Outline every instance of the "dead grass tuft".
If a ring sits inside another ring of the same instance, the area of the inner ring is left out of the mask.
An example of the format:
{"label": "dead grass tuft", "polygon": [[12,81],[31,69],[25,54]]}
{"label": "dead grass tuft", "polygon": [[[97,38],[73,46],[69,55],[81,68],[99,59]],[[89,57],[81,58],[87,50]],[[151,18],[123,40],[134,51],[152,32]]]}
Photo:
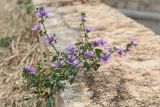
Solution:
{"label": "dead grass tuft", "polygon": [[[0,2],[0,19],[1,17],[0,24],[1,24],[0,29],[1,29],[0,34],[0,45],[5,47],[0,47],[0,106],[3,107],[12,107],[10,106],[17,107],[23,107],[26,103],[28,106],[30,105],[34,102],[34,98],[30,99],[32,93],[28,91],[28,87],[24,85],[24,82],[21,76],[21,68],[26,64],[35,64],[37,63],[37,59],[40,59],[40,56],[38,56],[39,51],[38,47],[37,38],[36,34],[32,34],[31,28],[33,25],[34,20],[33,13],[34,15],[33,9],[31,4],[31,0],[24,0],[20,4],[19,0],[5,0]],[[7,45],[7,48],[3,48],[6,47]]]}

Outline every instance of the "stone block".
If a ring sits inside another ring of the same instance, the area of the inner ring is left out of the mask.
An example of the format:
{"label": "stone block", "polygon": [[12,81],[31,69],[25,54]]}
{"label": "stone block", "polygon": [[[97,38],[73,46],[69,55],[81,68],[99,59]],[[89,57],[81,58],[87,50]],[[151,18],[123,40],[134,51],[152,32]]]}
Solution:
{"label": "stone block", "polygon": [[140,2],[133,1],[129,1],[131,2],[128,2],[127,7],[127,9],[136,10],[138,10],[139,5],[142,5],[138,3]]}
{"label": "stone block", "polygon": [[[63,24],[59,26],[53,26],[46,28],[52,32],[56,32],[58,42],[56,46],[60,50],[65,48],[68,44],[74,43],[79,40],[79,36],[83,34],[80,29],[79,22],[80,24],[80,14],[83,10],[86,14],[88,20],[86,25],[90,25],[104,29],[98,29],[90,35],[89,40],[93,40],[102,38],[107,40],[109,44],[110,43],[114,43],[116,45],[124,47],[128,40],[127,39],[129,35],[134,35],[137,40],[138,38],[139,44],[137,47],[133,48],[133,51],[131,52],[122,59],[113,59],[110,64],[104,64],[95,72],[93,72],[94,78],[94,84],[90,87],[84,83],[88,80],[77,81],[73,86],[67,85],[65,91],[61,93],[65,103],[69,107],[110,107],[108,106],[116,107],[117,105],[126,106],[129,104],[134,107],[140,106],[144,106],[144,101],[148,103],[147,107],[153,107],[159,103],[159,88],[151,88],[152,86],[157,87],[159,86],[160,76],[159,69],[160,71],[160,46],[159,48],[160,40],[160,36],[157,35],[149,29],[138,23],[106,5],[104,4],[98,3],[95,5],[86,4],[84,5],[78,5],[59,7],[56,9],[55,13],[59,14],[63,20],[61,22],[59,17],[54,17],[55,15],[49,19],[48,25],[51,24],[56,25],[59,23]],[[149,83],[146,85],[142,87],[143,83]],[[132,102],[130,104],[126,101]],[[131,77],[128,79],[125,77]]]}

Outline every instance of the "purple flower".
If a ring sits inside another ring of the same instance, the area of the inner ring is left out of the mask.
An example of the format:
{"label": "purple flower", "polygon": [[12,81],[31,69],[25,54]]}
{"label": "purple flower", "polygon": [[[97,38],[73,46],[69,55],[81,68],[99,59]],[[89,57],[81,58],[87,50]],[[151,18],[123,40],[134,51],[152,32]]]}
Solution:
{"label": "purple flower", "polygon": [[94,53],[93,51],[88,51],[88,50],[84,52],[84,56],[87,57],[91,57],[95,54]]}
{"label": "purple flower", "polygon": [[99,41],[95,40],[96,41],[92,41],[92,45],[95,47],[98,47],[99,45]]}
{"label": "purple flower", "polygon": [[135,46],[138,45],[138,41],[134,38],[132,37],[127,38],[130,40],[131,44]]}
{"label": "purple flower", "polygon": [[95,47],[102,46],[106,45],[108,43],[103,39],[99,39],[101,40],[96,40],[92,41],[92,45]]}
{"label": "purple flower", "polygon": [[102,53],[100,54],[101,60],[101,62],[109,63],[110,61],[110,54],[108,53]]}
{"label": "purple flower", "polygon": [[56,68],[57,69],[61,68],[64,64],[64,61],[60,60],[62,61],[57,61],[52,64],[52,66]]}
{"label": "purple flower", "polygon": [[42,17],[46,17],[48,12],[48,9],[43,7],[42,7],[38,9],[36,13],[37,16]]}
{"label": "purple flower", "polygon": [[79,67],[79,61],[77,59],[71,62],[68,62],[69,64],[75,67]]}
{"label": "purple flower", "polygon": [[86,29],[86,32],[89,32],[87,33],[95,31],[95,27],[89,26],[88,26],[84,29]]}
{"label": "purple flower", "polygon": [[112,50],[112,48],[111,47],[107,47],[104,49],[108,52],[111,52]]}
{"label": "purple flower", "polygon": [[67,54],[72,55],[74,55],[78,50],[76,46],[77,45],[70,44],[72,45],[70,45],[66,48]]}
{"label": "purple flower", "polygon": [[40,24],[38,20],[36,23],[37,24],[32,27],[32,31],[39,30],[40,28]]}
{"label": "purple flower", "polygon": [[76,57],[72,55],[68,55],[68,57],[67,61],[68,59],[67,63],[75,67],[79,67],[79,62],[76,58]]}
{"label": "purple flower", "polygon": [[36,74],[36,68],[33,68],[35,67],[28,65],[30,66],[25,66],[24,69],[25,70],[30,74]]}
{"label": "purple flower", "polygon": [[86,16],[82,16],[81,19],[82,22],[86,22],[87,18],[86,20]]}
{"label": "purple flower", "polygon": [[49,35],[44,37],[44,44],[46,45],[55,44],[56,42],[56,35],[52,33],[52,34]]}
{"label": "purple flower", "polygon": [[68,62],[73,62],[76,58],[76,56],[72,55],[67,55],[67,58]]}
{"label": "purple flower", "polygon": [[107,44],[107,43],[104,39],[100,39],[99,41],[98,39],[99,45],[103,46]]}
{"label": "purple flower", "polygon": [[121,57],[125,55],[125,51],[117,48],[116,47],[116,51],[115,49],[117,56]]}

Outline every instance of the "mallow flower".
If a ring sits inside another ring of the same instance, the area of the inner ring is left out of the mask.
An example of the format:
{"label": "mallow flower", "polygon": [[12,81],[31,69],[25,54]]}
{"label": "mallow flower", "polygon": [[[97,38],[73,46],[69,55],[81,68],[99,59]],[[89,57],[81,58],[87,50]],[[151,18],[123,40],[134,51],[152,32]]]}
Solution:
{"label": "mallow flower", "polygon": [[30,66],[24,66],[26,67],[22,68],[30,74],[36,74],[36,68],[32,67],[34,66],[28,65]]}
{"label": "mallow flower", "polygon": [[107,42],[103,39],[99,39],[101,40],[95,40],[91,42],[94,47],[102,46],[107,45]]}
{"label": "mallow flower", "polygon": [[135,46],[136,45],[138,45],[138,41],[134,38],[132,37],[127,38],[130,40],[131,44]]}
{"label": "mallow flower", "polygon": [[99,45],[99,41],[95,40],[91,42],[94,47],[98,47]]}
{"label": "mallow flower", "polygon": [[82,16],[81,19],[82,22],[86,22],[87,19],[86,16]]}
{"label": "mallow flower", "polygon": [[67,62],[71,65],[75,67],[79,67],[79,60],[76,59],[76,60],[69,62]]}
{"label": "mallow flower", "polygon": [[89,26],[88,26],[85,28],[86,32],[89,32],[87,33],[95,31],[95,27]]}
{"label": "mallow flower", "polygon": [[95,54],[94,53],[93,51],[88,51],[88,50],[84,52],[84,56],[87,57],[91,57]]}
{"label": "mallow flower", "polygon": [[72,44],[70,45],[66,48],[67,54],[72,55],[76,54],[76,53],[78,50],[76,46],[77,45]]}
{"label": "mallow flower", "polygon": [[110,54],[108,53],[102,53],[100,54],[101,62],[109,63],[110,61]]}
{"label": "mallow flower", "polygon": [[42,7],[38,9],[36,13],[37,16],[42,17],[42,18],[47,16],[48,12],[48,9],[43,7]]}
{"label": "mallow flower", "polygon": [[125,51],[121,49],[117,48],[116,47],[116,51],[115,49],[117,56],[121,57],[125,55]]}
{"label": "mallow flower", "polygon": [[107,52],[111,52],[112,51],[112,47],[106,47],[104,48]]}
{"label": "mallow flower", "polygon": [[32,31],[39,30],[40,28],[40,22],[38,20],[35,25],[32,27]]}
{"label": "mallow flower", "polygon": [[102,39],[100,39],[99,41],[98,39],[99,45],[103,46],[107,44],[106,40]]}
{"label": "mallow flower", "polygon": [[69,57],[67,59],[67,63],[75,67],[79,67],[79,60],[76,59],[76,56],[70,55],[66,56]]}
{"label": "mallow flower", "polygon": [[55,44],[56,42],[56,35],[52,33],[52,34],[49,35],[44,37],[44,44],[46,45]]}
{"label": "mallow flower", "polygon": [[64,64],[64,61],[62,60],[58,61],[58,59],[56,62],[52,63],[52,66],[56,68],[57,69],[61,68]]}

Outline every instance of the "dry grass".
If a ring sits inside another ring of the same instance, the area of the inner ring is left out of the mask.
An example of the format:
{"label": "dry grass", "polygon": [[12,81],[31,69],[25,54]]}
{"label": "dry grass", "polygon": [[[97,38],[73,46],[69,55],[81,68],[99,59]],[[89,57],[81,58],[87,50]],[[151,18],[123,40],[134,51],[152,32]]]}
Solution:
{"label": "dry grass", "polygon": [[[25,95],[27,93],[31,93],[26,89],[28,88],[23,85],[23,80],[21,77],[21,69],[24,64],[35,64],[37,63],[37,59],[41,59],[40,58],[37,53],[39,52],[38,47],[37,39],[36,35],[32,33],[31,28],[33,25],[34,19],[32,14],[34,14],[29,10],[33,8],[25,2],[26,0],[22,0],[17,2],[17,0],[5,0],[0,2],[0,19],[1,17],[0,24],[1,24],[0,29],[1,29],[0,34],[0,38],[3,43],[7,43],[7,47],[0,47],[0,107],[9,107],[17,105],[18,107],[22,107],[22,105],[18,105],[23,103],[23,100],[27,99],[31,96]],[[11,41],[4,42],[5,39],[3,41],[2,38],[7,38],[11,38]]]}

